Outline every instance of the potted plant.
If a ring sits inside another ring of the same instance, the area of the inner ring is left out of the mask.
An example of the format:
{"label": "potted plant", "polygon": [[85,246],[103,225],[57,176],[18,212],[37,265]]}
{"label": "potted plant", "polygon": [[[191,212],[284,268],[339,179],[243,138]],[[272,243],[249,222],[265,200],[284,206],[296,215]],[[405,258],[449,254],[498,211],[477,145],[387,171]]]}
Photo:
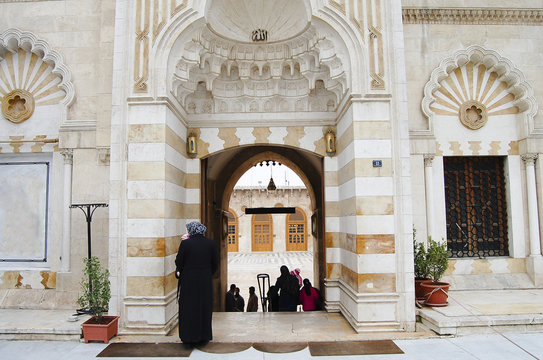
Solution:
{"label": "potted plant", "polygon": [[107,344],[109,340],[116,335],[118,330],[118,316],[106,316],[102,314],[108,311],[108,305],[111,297],[109,275],[108,269],[103,269],[98,258],[95,256],[83,259],[85,263],[84,276],[81,285],[83,293],[77,301],[80,306],[87,310],[87,312],[93,316],[82,324],[84,338],[86,343],[93,340],[102,341]]}
{"label": "potted plant", "polygon": [[417,300],[424,300],[424,295],[423,290],[421,287],[421,283],[430,281],[429,276],[427,262],[427,254],[425,249],[424,244],[416,241],[416,230],[413,226],[413,241],[414,263],[415,289],[415,296]]}
{"label": "potted plant", "polygon": [[423,243],[418,243],[414,242],[414,252],[415,292],[415,296],[417,300],[424,300],[424,292],[421,286],[422,283],[433,281],[429,277],[429,272],[427,260],[427,253]]}
{"label": "potted plant", "polygon": [[430,306],[446,306],[447,304],[448,292],[450,285],[449,283],[441,282],[440,281],[445,271],[447,270],[449,257],[446,245],[444,242],[440,243],[433,240],[429,236],[429,242],[426,257],[429,275],[432,280],[431,282],[422,283],[421,286],[424,290],[425,296],[425,300],[424,304]]}

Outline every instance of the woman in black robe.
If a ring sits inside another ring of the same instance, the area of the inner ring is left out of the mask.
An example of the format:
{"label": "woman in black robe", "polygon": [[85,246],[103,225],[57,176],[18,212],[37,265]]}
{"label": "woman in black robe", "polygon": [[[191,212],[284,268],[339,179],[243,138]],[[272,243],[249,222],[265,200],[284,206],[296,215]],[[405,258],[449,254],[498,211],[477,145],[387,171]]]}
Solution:
{"label": "woman in black robe", "polygon": [[213,300],[212,277],[218,267],[218,254],[214,240],[204,237],[206,227],[195,220],[186,225],[190,237],[181,242],[175,262],[178,281],[179,325],[179,336],[182,342],[190,346],[206,343],[212,339],[212,312]]}
{"label": "woman in black robe", "polygon": [[299,291],[298,280],[295,276],[290,274],[287,266],[284,265],[280,267],[281,276],[277,278],[275,285],[275,291],[279,291],[278,310],[281,311],[296,311]]}

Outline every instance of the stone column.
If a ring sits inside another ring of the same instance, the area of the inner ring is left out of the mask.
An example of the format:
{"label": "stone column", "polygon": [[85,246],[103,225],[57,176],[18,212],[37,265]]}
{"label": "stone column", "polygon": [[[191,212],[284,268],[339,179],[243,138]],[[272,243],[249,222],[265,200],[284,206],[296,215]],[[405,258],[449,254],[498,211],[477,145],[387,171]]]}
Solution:
{"label": "stone column", "polygon": [[539,155],[535,154],[525,154],[521,156],[525,163],[526,171],[527,197],[528,203],[529,234],[530,244],[530,256],[541,256],[541,250],[539,232],[539,225],[537,203],[536,181],[535,166],[535,161]]}
{"label": "stone column", "polygon": [[424,166],[425,182],[426,204],[427,235],[432,237],[435,241],[434,234],[434,208],[433,181],[433,165],[434,155],[428,154],[424,154]]}
{"label": "stone column", "polygon": [[64,160],[63,204],[63,229],[62,242],[61,265],[61,272],[70,272],[71,236],[71,209],[70,209],[72,193],[72,177],[73,155],[73,149],[66,148],[61,150]]}

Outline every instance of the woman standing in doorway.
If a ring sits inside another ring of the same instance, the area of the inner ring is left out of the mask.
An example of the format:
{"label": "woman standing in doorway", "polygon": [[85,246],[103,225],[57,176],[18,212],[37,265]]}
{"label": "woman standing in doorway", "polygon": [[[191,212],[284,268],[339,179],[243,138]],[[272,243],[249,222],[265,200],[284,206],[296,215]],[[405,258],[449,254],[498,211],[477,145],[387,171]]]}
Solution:
{"label": "woman standing in doorway", "polygon": [[190,347],[209,342],[212,338],[212,312],[213,300],[212,277],[218,267],[218,253],[214,241],[204,236],[207,227],[194,220],[186,225],[190,237],[181,242],[175,262],[176,266],[176,274],[179,284],[178,288],[179,304],[179,337],[183,343]]}

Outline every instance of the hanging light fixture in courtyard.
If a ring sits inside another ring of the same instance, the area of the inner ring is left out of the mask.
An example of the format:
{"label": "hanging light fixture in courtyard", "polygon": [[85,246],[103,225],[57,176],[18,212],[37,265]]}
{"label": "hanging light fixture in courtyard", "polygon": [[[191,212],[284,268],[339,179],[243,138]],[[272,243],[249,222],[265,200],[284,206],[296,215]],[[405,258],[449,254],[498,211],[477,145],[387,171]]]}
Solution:
{"label": "hanging light fixture in courtyard", "polygon": [[[273,180],[273,165],[270,168],[270,180],[268,184],[267,189],[269,191],[274,191],[276,190],[276,186]],[[275,164],[275,161],[272,163]]]}

